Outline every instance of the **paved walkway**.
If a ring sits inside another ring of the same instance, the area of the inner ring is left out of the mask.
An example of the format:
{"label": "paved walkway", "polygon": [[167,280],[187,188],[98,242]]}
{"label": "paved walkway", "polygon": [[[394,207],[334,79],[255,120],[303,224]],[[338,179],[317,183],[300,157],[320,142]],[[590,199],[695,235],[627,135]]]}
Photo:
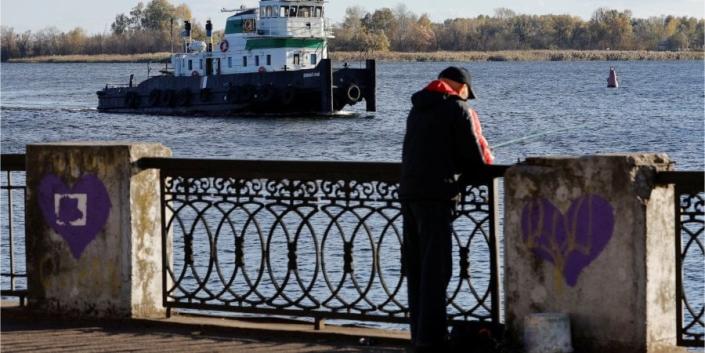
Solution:
{"label": "paved walkway", "polygon": [[196,324],[204,320],[197,318],[181,319],[181,322],[165,321],[134,321],[81,323],[38,318],[4,308],[2,311],[0,339],[0,351],[5,352],[186,352],[190,353],[205,352],[244,352],[249,353],[272,352],[404,352],[403,348],[397,343],[387,341],[383,338],[365,339],[373,343],[378,339],[380,344],[370,345],[361,344],[358,337],[354,335],[340,335],[329,332],[318,335],[272,330],[284,324],[277,324],[269,330],[249,329],[242,330],[233,327]]}

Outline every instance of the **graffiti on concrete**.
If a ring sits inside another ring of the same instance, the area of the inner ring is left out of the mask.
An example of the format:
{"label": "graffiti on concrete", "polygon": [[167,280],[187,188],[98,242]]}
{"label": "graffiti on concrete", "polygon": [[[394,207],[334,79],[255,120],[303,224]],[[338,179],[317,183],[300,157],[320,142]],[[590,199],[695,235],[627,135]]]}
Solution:
{"label": "graffiti on concrete", "polygon": [[48,174],[41,181],[39,187],[39,205],[46,223],[67,242],[74,258],[79,259],[84,250],[96,237],[106,224],[111,208],[111,203],[105,185],[94,175],[84,175],[70,188],[56,175]]}
{"label": "graffiti on concrete", "polygon": [[522,231],[523,241],[536,256],[553,264],[562,275],[568,285],[574,287],[577,283],[580,273],[599,257],[612,237],[614,229],[614,210],[608,201],[598,195],[586,195],[572,202],[566,214],[564,214],[545,198],[538,198],[529,202],[524,206],[522,216]]}

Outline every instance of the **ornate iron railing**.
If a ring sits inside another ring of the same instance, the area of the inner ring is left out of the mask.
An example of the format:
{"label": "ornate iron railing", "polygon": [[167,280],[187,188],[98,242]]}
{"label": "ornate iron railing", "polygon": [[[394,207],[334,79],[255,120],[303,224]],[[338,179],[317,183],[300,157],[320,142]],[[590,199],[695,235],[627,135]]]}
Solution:
{"label": "ornate iron railing", "polygon": [[2,259],[0,278],[0,296],[18,297],[22,306],[27,295],[25,264],[24,239],[24,217],[26,190],[24,178],[25,164],[25,156],[18,154],[3,154],[0,159],[0,168],[2,176],[0,182],[0,207],[2,215],[2,224],[0,236],[0,259]]}
{"label": "ornate iron railing", "polygon": [[675,190],[676,270],[676,287],[677,335],[678,345],[685,346],[700,347],[704,346],[705,326],[704,320],[705,302],[702,294],[705,289],[705,276],[702,266],[705,256],[705,249],[703,245],[703,240],[705,228],[705,172],[664,172],[659,174],[658,181],[664,184],[674,184]]}
{"label": "ornate iron railing", "polygon": [[[401,260],[402,221],[397,193],[400,165],[395,163],[307,162],[162,159],[141,159],[138,164],[143,168],[161,169],[164,260],[164,304],[168,309],[177,308],[312,317],[318,322],[323,319],[339,319],[396,323],[406,322],[407,310],[406,288]],[[464,192],[454,224],[453,276],[448,289],[448,313],[451,320],[477,320],[500,323],[496,202],[496,180],[503,175],[506,167],[493,167],[482,171],[477,181]]]}

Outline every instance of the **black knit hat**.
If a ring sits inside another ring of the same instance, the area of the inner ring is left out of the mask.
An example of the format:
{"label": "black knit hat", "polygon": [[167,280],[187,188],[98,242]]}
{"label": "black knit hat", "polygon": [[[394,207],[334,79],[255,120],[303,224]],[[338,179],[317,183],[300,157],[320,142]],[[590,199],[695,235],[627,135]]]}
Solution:
{"label": "black knit hat", "polygon": [[472,88],[471,81],[471,76],[468,70],[464,68],[452,66],[445,69],[439,74],[438,79],[445,78],[459,83],[466,84],[468,87],[469,94],[468,99],[475,99],[476,96]]}

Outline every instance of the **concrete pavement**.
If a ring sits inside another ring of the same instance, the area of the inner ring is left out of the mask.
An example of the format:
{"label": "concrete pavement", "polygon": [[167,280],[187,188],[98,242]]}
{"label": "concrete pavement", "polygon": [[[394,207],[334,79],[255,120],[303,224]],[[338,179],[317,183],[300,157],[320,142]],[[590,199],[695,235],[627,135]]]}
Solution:
{"label": "concrete pavement", "polygon": [[36,316],[21,308],[4,306],[2,310],[0,333],[0,351],[5,352],[186,352],[190,353],[211,352],[245,352],[249,353],[272,352],[385,352],[404,352],[405,333],[390,331],[328,326],[322,331],[315,331],[308,325],[282,322],[269,323],[211,318],[178,316],[167,320],[78,321]]}

